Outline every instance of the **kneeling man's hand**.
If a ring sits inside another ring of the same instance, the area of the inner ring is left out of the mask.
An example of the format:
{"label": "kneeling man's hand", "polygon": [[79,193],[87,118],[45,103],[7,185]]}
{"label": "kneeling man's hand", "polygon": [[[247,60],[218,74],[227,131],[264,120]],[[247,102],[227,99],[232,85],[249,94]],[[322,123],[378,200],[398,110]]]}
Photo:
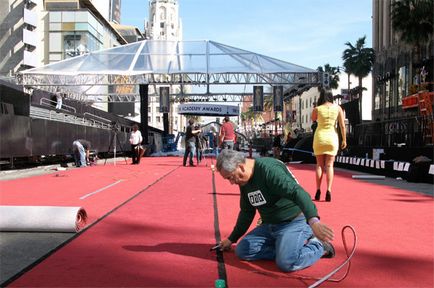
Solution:
{"label": "kneeling man's hand", "polygon": [[333,240],[334,236],[333,230],[324,224],[320,223],[322,222],[317,222],[312,225],[311,226],[312,229],[314,234],[318,239],[322,241],[329,242]]}
{"label": "kneeling man's hand", "polygon": [[222,251],[226,251],[231,249],[232,242],[228,239],[225,239],[220,242],[220,250]]}

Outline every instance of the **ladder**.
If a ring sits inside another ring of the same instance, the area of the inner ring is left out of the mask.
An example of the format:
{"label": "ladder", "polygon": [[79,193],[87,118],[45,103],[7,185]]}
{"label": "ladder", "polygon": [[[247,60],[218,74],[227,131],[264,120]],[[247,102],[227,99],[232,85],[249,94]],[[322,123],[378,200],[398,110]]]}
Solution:
{"label": "ladder", "polygon": [[418,94],[419,113],[421,117],[421,128],[423,139],[424,144],[433,144],[434,137],[433,139],[434,131],[433,106],[432,100],[434,96],[434,92],[420,91]]}

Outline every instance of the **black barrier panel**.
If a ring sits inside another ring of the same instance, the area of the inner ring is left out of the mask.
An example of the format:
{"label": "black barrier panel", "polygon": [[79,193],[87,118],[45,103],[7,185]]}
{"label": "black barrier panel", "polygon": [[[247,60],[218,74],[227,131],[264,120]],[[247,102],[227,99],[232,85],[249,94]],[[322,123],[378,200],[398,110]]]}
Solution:
{"label": "black barrier panel", "polygon": [[148,133],[149,129],[148,120],[148,98],[149,88],[147,84],[141,84],[143,85],[139,85],[140,101],[141,106],[140,107],[141,121],[140,128],[141,134],[142,132],[143,139],[142,143],[145,144],[149,144],[149,137]]}
{"label": "black barrier panel", "polygon": [[0,158],[18,157],[22,157],[30,155],[31,151],[30,124],[30,118],[25,116],[9,115],[0,115]]}
{"label": "black barrier panel", "polygon": [[[26,156],[40,155],[64,155],[72,153],[72,144],[74,140],[80,139],[84,139],[91,142],[91,150],[100,153],[109,152],[113,152],[114,148],[113,136],[116,135],[114,131],[110,130],[67,123],[38,119],[32,119],[31,126],[32,132],[28,142],[31,148],[32,153],[30,153]],[[129,150],[128,137],[128,132],[117,132],[116,149],[119,154],[121,151],[128,152]],[[4,151],[5,155],[9,155],[10,151]],[[25,156],[27,155],[16,155],[19,156]]]}
{"label": "black barrier panel", "polygon": [[121,116],[134,116],[135,111],[134,113],[135,108],[134,105],[136,103],[132,102],[109,102],[108,105],[108,112],[111,113]]}
{"label": "black barrier panel", "polygon": [[31,121],[31,131],[30,135],[31,147],[32,147],[31,151],[31,155],[45,155],[49,154],[49,150],[47,147],[47,136],[48,138],[47,131],[47,126],[46,124],[47,120],[42,119],[38,119],[32,118]]}
{"label": "black barrier panel", "polygon": [[315,155],[314,157],[313,154],[313,136],[306,136],[302,138],[295,144],[294,149],[295,149],[292,155],[292,161],[303,161],[303,163],[316,163]]}
{"label": "black barrier panel", "polygon": [[72,150],[72,142],[76,139],[74,139],[77,132],[82,127],[78,126],[73,127],[74,125],[71,126],[69,125],[66,126],[65,123],[58,122],[57,129],[57,133],[53,138],[51,145],[54,149],[55,147],[56,154],[62,154],[69,153],[70,150]]}
{"label": "black barrier panel", "polygon": [[[29,114],[30,100],[30,96],[24,93],[20,87],[18,86],[15,88],[4,85],[3,86],[0,81],[0,102],[9,103],[13,105],[15,115],[19,115],[28,116]],[[14,84],[9,84],[12,85]]]}

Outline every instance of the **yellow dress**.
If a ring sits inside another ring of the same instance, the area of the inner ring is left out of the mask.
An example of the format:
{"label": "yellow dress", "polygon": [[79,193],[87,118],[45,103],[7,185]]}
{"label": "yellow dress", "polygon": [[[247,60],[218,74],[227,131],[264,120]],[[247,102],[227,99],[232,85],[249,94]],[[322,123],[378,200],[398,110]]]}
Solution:
{"label": "yellow dress", "polygon": [[314,135],[313,145],[314,155],[321,155],[325,154],[332,155],[336,155],[339,147],[339,141],[336,124],[339,110],[339,106],[335,105],[321,105],[317,107],[317,121],[318,125]]}

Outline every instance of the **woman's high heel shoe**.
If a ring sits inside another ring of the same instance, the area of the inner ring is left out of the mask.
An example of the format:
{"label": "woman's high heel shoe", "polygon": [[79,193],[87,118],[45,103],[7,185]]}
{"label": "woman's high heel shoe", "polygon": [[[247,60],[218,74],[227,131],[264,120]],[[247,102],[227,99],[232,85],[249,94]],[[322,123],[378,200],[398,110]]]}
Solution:
{"label": "woman's high heel shoe", "polygon": [[315,198],[315,201],[319,201],[320,199],[321,193],[319,188],[316,192],[315,196],[314,200]]}
{"label": "woman's high heel shoe", "polygon": [[331,193],[332,192],[328,191],[327,190],[325,200],[326,202],[330,202],[331,200]]}

